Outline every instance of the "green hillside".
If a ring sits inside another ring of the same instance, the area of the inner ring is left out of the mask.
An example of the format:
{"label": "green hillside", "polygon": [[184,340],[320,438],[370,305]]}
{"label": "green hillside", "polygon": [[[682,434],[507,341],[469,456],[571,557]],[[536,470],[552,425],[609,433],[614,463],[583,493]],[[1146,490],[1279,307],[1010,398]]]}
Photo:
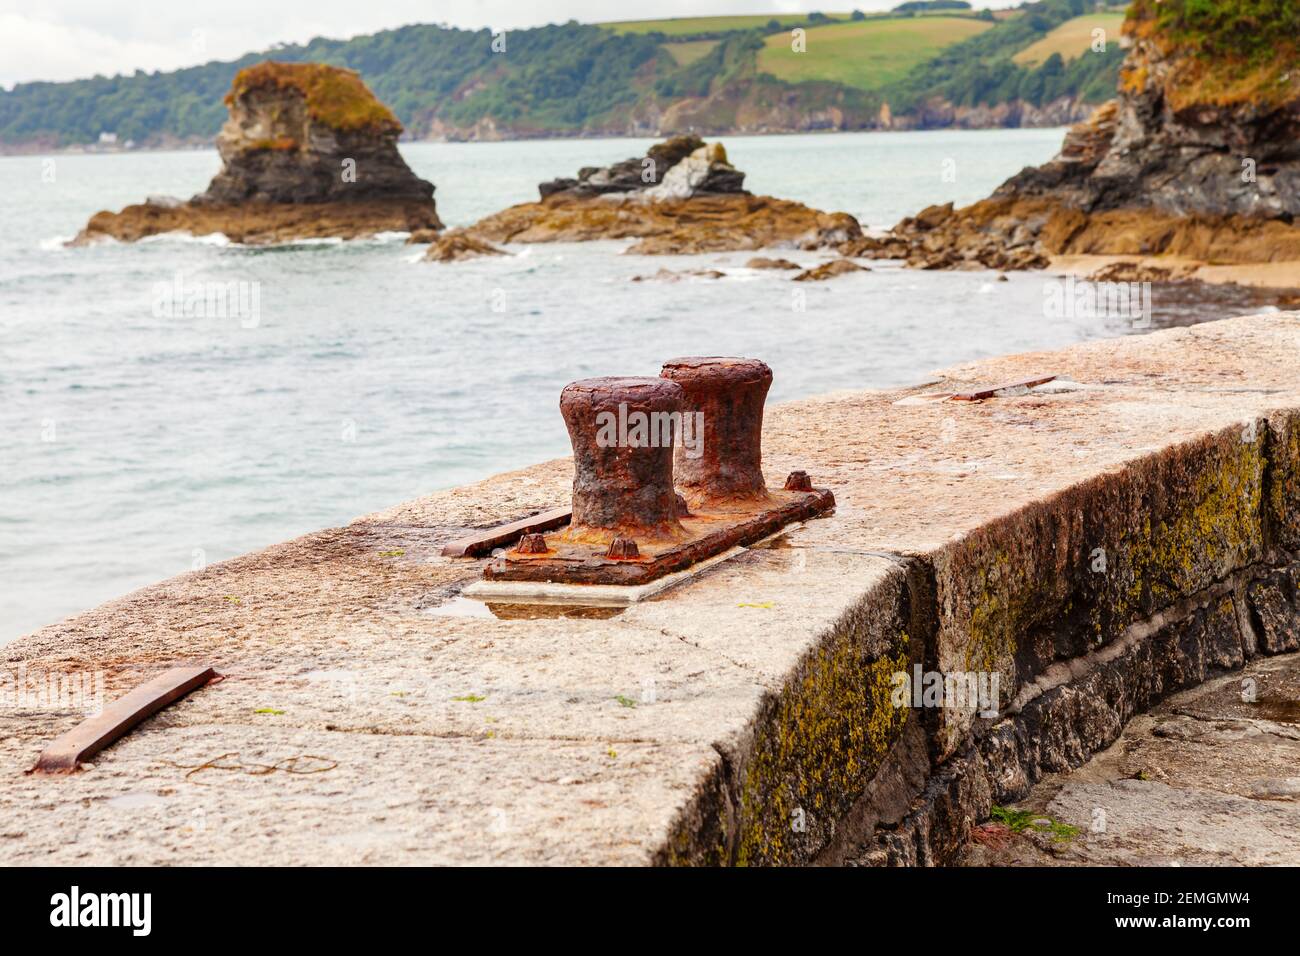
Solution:
{"label": "green hillside", "polygon": [[707,40],[696,40],[666,44],[664,48],[679,66],[687,66],[711,52],[722,41],[711,39]]}
{"label": "green hillside", "polygon": [[[600,25],[619,34],[645,34],[658,33],[668,37],[694,36],[765,28],[773,24],[785,28],[806,25],[808,21],[808,14],[770,14],[766,15],[747,15],[679,18],[608,22]],[[825,15],[832,19],[846,20],[851,16],[847,13]]]}
{"label": "green hillside", "polygon": [[1103,12],[1089,14],[1074,18],[1058,26],[1040,40],[1020,51],[1012,58],[1015,63],[1025,66],[1031,66],[1043,63],[1054,53],[1060,54],[1066,63],[1091,51],[1094,30],[1101,29],[1108,44],[1118,42],[1124,15],[1118,12]]}
{"label": "green hillside", "polygon": [[971,17],[924,16],[911,18],[866,20],[808,28],[805,35],[806,47],[801,53],[793,50],[790,35],[783,33],[768,36],[756,63],[759,69],[787,82],[795,83],[811,80],[827,80],[866,90],[877,90],[900,78],[913,68],[929,60],[946,47],[990,29],[994,24]]}
{"label": "green hillside", "polygon": [[[963,106],[1020,100],[1037,105],[1065,96],[1095,103],[1113,94],[1122,53],[1112,43],[1107,53],[1066,58],[1054,49],[1041,62],[1026,52],[1063,42],[1072,21],[1096,12],[1091,0],[1041,0],[1023,5],[1004,18],[950,7],[942,0],[899,12],[684,18],[586,25],[573,22],[508,33],[506,52],[493,52],[491,33],[420,24],[344,40],[318,39],[181,70],[87,79],[68,83],[28,83],[0,93],[0,148],[45,148],[94,143],[104,131],[143,146],[210,141],[226,117],[222,99],[238,69],[266,59],[325,63],[355,69],[415,137],[610,135],[694,129],[711,135],[734,130],[862,129],[874,127],[886,102],[896,119],[936,99]],[[792,52],[790,29],[805,30],[806,53]]]}
{"label": "green hillside", "polygon": [[891,107],[904,113],[935,97],[958,106],[989,105],[1017,100],[1038,105],[1069,95],[1089,103],[1099,103],[1114,95],[1124,52],[1116,42],[1108,43],[1105,53],[1089,53],[1068,62],[1057,52],[1038,65],[1015,63],[1015,55],[1046,38],[1058,27],[1084,15],[1097,12],[1095,4],[1078,0],[1048,0],[1020,7],[1016,16],[999,21],[993,29],[947,48],[889,87]]}

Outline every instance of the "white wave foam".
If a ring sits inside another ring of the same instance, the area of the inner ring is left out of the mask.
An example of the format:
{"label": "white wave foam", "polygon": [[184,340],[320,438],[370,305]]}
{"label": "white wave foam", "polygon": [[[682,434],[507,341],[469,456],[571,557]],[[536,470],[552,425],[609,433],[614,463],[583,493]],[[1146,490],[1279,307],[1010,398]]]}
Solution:
{"label": "white wave foam", "polygon": [[217,247],[225,247],[234,244],[225,234],[219,232],[196,236],[191,233],[183,231],[173,231],[144,237],[138,241],[142,243],[170,241],[171,242],[184,242]]}

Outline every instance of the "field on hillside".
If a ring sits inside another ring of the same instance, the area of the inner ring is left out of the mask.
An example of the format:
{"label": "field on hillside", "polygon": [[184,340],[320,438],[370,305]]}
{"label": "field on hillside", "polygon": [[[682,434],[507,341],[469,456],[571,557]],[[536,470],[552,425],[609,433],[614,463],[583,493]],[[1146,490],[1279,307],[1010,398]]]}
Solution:
{"label": "field on hillside", "polygon": [[[598,24],[619,33],[643,33],[660,32],[667,36],[675,36],[735,30],[746,30],[762,27],[774,19],[783,25],[806,25],[807,14],[784,14],[774,13],[765,15],[714,16],[616,22]],[[849,13],[827,13],[832,19],[847,20]]]}
{"label": "field on hillside", "polygon": [[990,23],[967,17],[947,17],[933,16],[833,24],[807,29],[805,53],[794,52],[789,34],[769,35],[758,58],[758,69],[788,82],[828,80],[863,89],[876,89],[903,76],[911,67],[932,57],[948,45],[969,38],[991,27]]}
{"label": "field on hillside", "polygon": [[716,40],[696,40],[666,43],[662,46],[673,58],[678,66],[685,66],[701,58],[717,46],[720,41]]}
{"label": "field on hillside", "polygon": [[1062,23],[1041,39],[1017,53],[1013,58],[1014,62],[1022,66],[1031,67],[1043,62],[1054,53],[1060,53],[1063,59],[1068,62],[1089,51],[1092,43],[1092,30],[1099,27],[1105,29],[1107,45],[1118,42],[1124,17],[1123,13],[1106,12],[1083,15]]}

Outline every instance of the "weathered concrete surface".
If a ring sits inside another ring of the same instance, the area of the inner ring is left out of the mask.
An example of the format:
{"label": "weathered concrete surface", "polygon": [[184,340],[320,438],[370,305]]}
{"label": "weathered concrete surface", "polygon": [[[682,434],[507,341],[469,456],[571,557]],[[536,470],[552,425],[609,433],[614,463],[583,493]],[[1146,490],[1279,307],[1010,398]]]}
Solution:
{"label": "weathered concrete surface", "polygon": [[[184,661],[210,663],[229,676],[152,719],[73,778],[23,777],[44,743],[76,723],[76,713],[0,709],[0,862],[380,863],[943,862],[958,851],[995,796],[1028,788],[1042,773],[1074,766],[1111,741],[1140,708],[1246,658],[1245,641],[1259,631],[1268,651],[1295,647],[1294,593],[1285,587],[1300,536],[1297,510],[1300,315],[1287,312],[952,368],[937,383],[901,392],[839,394],[771,409],[763,438],[769,482],[802,467],[837,494],[838,510],[654,600],[607,618],[458,617],[456,596],[482,565],[439,557],[441,544],[466,532],[564,503],[572,470],[561,460],[431,496],[139,591],[8,645],[0,657],[31,672],[102,669],[112,695],[157,669]],[[1006,721],[890,707],[891,675],[915,662],[931,667],[1000,669]],[[930,400],[931,394],[1020,379],[1049,371],[1077,382],[973,405]],[[1084,680],[1110,680],[1123,703],[1107,700],[1105,720],[1076,722],[1062,705]],[[1212,605],[1228,595],[1239,644],[1234,654]],[[1155,674],[1140,695],[1127,683],[1130,657]],[[999,775],[967,772],[969,762],[1008,753]],[[1026,727],[1056,732],[1046,748],[1026,748]],[[1189,667],[1179,655],[1192,620],[1200,627]],[[1158,655],[1161,614],[1176,634]],[[945,804],[933,797],[951,778],[957,795]],[[1091,571],[1096,548],[1108,554],[1107,571]],[[1258,591],[1256,618],[1237,596]]]}
{"label": "weathered concrete surface", "polygon": [[1033,820],[1047,820],[1073,827],[1076,832],[1031,825],[1015,831],[995,823],[981,826],[960,859],[967,865],[1300,865],[1300,666],[1300,654],[1257,660],[1237,674],[1220,678],[1174,696],[1147,714],[1135,718],[1112,746],[1072,773],[1047,775],[1015,809],[1028,811]]}

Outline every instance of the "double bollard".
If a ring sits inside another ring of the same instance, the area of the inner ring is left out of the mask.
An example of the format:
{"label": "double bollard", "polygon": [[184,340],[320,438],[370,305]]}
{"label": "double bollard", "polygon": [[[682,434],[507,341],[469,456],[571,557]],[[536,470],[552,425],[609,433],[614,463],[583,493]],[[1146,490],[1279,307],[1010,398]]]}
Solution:
{"label": "double bollard", "polygon": [[[679,520],[695,511],[723,512],[753,509],[770,500],[761,469],[761,437],[765,399],[773,376],[767,364],[753,358],[687,357],[666,362],[659,378],[625,377],[592,378],[571,383],[561,393],[560,406],[572,444],[575,470],[570,527],[560,536],[567,542],[609,546],[607,557],[620,560],[638,556],[637,544],[674,543],[689,536]],[[525,554],[538,543],[524,541],[519,550]]]}

